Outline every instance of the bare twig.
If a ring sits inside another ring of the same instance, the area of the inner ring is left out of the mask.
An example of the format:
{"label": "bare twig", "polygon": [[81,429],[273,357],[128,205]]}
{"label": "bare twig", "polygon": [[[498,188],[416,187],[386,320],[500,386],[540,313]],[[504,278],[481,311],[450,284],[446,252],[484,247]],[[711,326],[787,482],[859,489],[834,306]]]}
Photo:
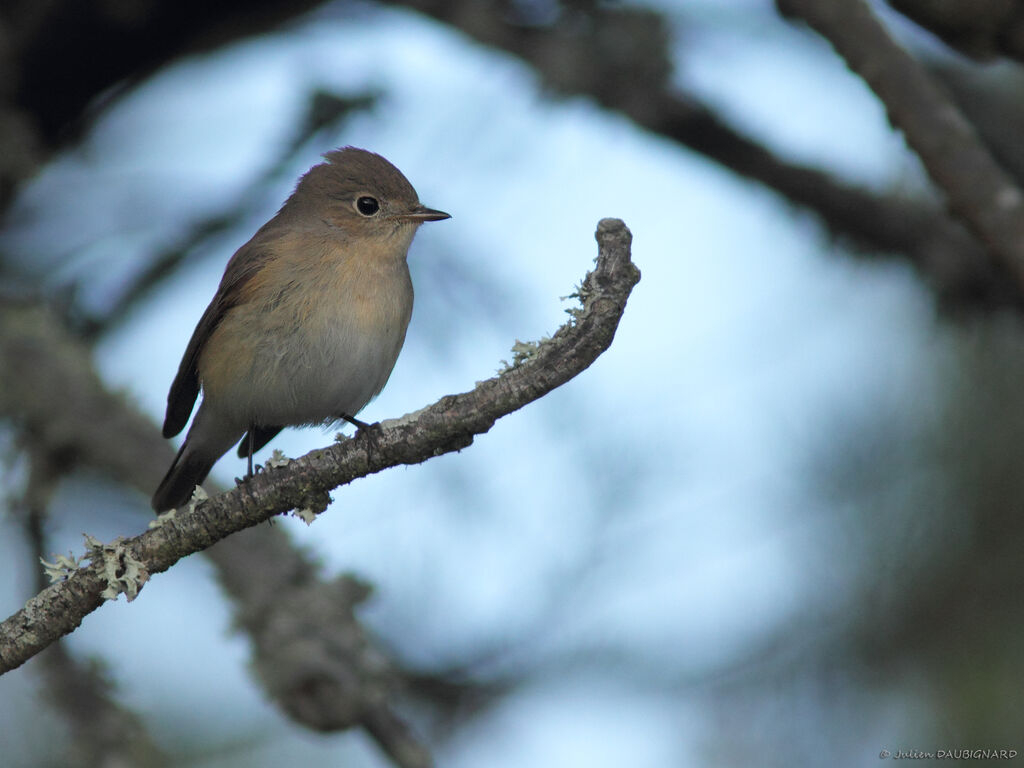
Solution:
{"label": "bare twig", "polygon": [[[306,552],[292,543],[283,527],[263,525],[232,536],[206,551],[235,607],[238,625],[248,632],[253,650],[253,668],[272,698],[300,725],[319,730],[339,730],[353,726],[351,699],[368,691],[387,692],[401,675],[363,631],[351,609],[365,589],[348,576],[327,582]],[[153,423],[131,406],[125,397],[109,390],[97,376],[87,345],[71,334],[54,313],[28,300],[0,302],[0,417],[14,427],[20,443],[46,456],[53,473],[67,474],[81,467],[92,468],[149,496],[173,456],[173,450]],[[416,741],[408,731],[403,739],[380,744],[398,765],[413,767],[423,763],[402,763],[399,758],[416,752],[407,745]],[[390,699],[379,695],[365,714],[377,721],[401,722],[390,711]],[[286,641],[290,628],[306,652],[300,657],[289,653]],[[308,605],[332,606],[312,622],[301,613]],[[385,733],[401,733],[400,724]]]}
{"label": "bare twig", "polygon": [[[598,227],[599,254],[595,270],[586,276],[579,293],[584,306],[549,340],[538,344],[525,359],[466,393],[447,396],[416,413],[375,426],[372,432],[309,454],[282,467],[268,469],[236,489],[199,504],[191,512],[179,514],[143,534],[115,545],[123,562],[133,562],[150,574],[162,572],[186,555],[202,550],[232,534],[294,508],[322,511],[329,501],[328,490],[395,465],[416,463],[471,445],[474,435],[487,432],[496,420],[553,390],[587,368],[610,345],[632,287],[639,279],[639,272],[630,260],[630,232],[620,220],[604,219]],[[65,581],[52,585],[28,602],[25,607],[0,624],[0,673],[13,669],[74,628],[103,602],[102,594],[110,585],[96,564],[73,571]]]}
{"label": "bare twig", "polygon": [[893,123],[903,130],[908,143],[918,154],[933,180],[945,193],[951,208],[986,245],[992,255],[1015,281],[1018,292],[1024,292],[1024,196],[1010,177],[994,160],[978,138],[973,128],[952,101],[915,60],[895,43],[863,0],[776,0],[780,12],[803,19],[830,42],[851,68],[863,78],[884,103]]}

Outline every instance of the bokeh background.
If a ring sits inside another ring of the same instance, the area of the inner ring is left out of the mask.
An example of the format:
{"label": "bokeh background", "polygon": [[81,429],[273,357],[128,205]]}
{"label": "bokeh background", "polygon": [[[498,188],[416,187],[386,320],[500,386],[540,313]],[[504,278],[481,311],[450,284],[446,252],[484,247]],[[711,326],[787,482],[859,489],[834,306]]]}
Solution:
{"label": "bokeh background", "polygon": [[[886,750],[1024,749],[1024,463],[1024,360],[1020,302],[1004,279],[943,260],[984,258],[976,244],[935,236],[936,222],[968,241],[872,93],[816,34],[782,18],[769,0],[683,0],[625,4],[513,0],[482,3],[260,3],[205,17],[188,2],[13,3],[0,16],[11,45],[5,56],[3,228],[0,249],[4,301],[43,303],[88,350],[103,381],[159,424],[179,357],[230,256],[280,205],[300,175],[330,148],[352,144],[384,154],[410,178],[423,201],[454,216],[420,230],[409,259],[418,298],[405,348],[385,392],[360,415],[370,421],[399,416],[493,375],[516,342],[553,333],[596,252],[593,231],[602,216],[621,217],[634,233],[633,258],[642,273],[612,347],[585,374],[496,425],[464,452],[376,475],[334,492],[335,504],[310,527],[291,517],[275,523],[333,574],[353,571],[375,589],[357,615],[406,680],[393,702],[440,766],[510,766],[864,765]],[[194,556],[151,580],[135,603],[107,603],[62,643],[75,664],[90,667],[160,756],[145,764],[201,767],[394,764],[362,729],[315,734],[284,716],[248,671],[249,644],[205,559]],[[1021,73],[1010,59],[972,60],[880,2],[873,5],[891,32],[954,96],[1007,169],[1021,166]],[[58,678],[45,672],[46,654],[0,679],[0,743],[5,767],[112,763],[82,757]],[[82,531],[106,540],[143,531],[151,514],[143,492],[87,466],[54,477],[44,528],[47,552],[82,552]],[[33,460],[16,412],[7,411],[0,432],[5,455],[0,484],[9,502],[0,540],[4,616],[35,592],[38,567],[22,508]],[[910,223],[904,242],[877,233],[878,220],[850,206],[845,220],[828,211],[827,193],[841,188]],[[293,457],[331,442],[333,431],[289,430],[271,444]],[[245,471],[230,455],[214,471],[223,483]],[[798,191],[786,171],[815,172]],[[0,359],[10,374],[25,360]]]}

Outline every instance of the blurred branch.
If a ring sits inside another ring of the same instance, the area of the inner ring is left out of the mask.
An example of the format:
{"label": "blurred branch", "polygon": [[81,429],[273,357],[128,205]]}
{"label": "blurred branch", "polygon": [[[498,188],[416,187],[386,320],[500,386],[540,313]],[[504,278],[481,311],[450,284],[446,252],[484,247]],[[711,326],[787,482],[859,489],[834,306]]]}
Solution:
{"label": "blurred branch", "polygon": [[[509,51],[531,63],[548,85],[559,92],[588,94],[607,108],[620,111],[641,126],[692,149],[740,175],[768,186],[796,205],[815,211],[832,232],[842,236],[863,253],[898,253],[908,258],[928,281],[944,306],[961,307],[1012,305],[1024,309],[1024,296],[1005,280],[1001,266],[994,264],[974,238],[935,206],[894,195],[880,195],[849,185],[815,168],[787,162],[731,126],[698,98],[672,88],[667,26],[659,14],[648,9],[614,6],[580,0],[544,6],[507,0],[381,0],[386,4],[405,6],[430,15],[487,44]],[[35,87],[26,90],[47,102],[17,101],[8,113],[0,106],[0,134],[11,133],[9,158],[19,158],[18,170],[10,169],[11,179],[0,162],[0,188],[23,177],[43,156],[31,147],[44,145],[80,117],[81,106],[118,81],[132,82],[180,53],[214,47],[267,28],[316,3],[305,2],[287,9],[272,8],[265,2],[240,7],[231,3],[213,12],[189,15],[189,3],[170,11],[159,6],[140,8],[124,19],[105,5],[78,11],[86,17],[80,28],[71,23],[71,7],[61,3],[39,6],[23,1],[9,18],[10,38],[17,42],[7,53],[14,79],[26,76],[22,70],[43,51],[70,50],[60,43],[61,35],[73,27],[75,43],[97,48],[96,41],[115,36],[119,41],[146,40],[143,50],[111,44],[103,67],[83,66],[69,86],[66,68],[60,69],[61,89]],[[187,246],[168,253],[153,266],[124,299],[125,308],[132,305],[181,260]],[[215,219],[202,223],[184,242],[199,241],[219,231],[224,223]],[[166,21],[161,14],[175,18],[173,28],[161,29],[157,46],[142,31]],[[48,125],[38,142],[32,135],[32,120]],[[54,75],[50,66],[31,75],[41,82]],[[985,0],[985,13],[997,13],[994,0]],[[120,315],[108,312],[99,323],[112,321]],[[125,37],[125,28],[141,33]]]}
{"label": "blurred branch", "polygon": [[886,0],[892,7],[936,35],[953,48],[974,59],[986,60],[1002,55],[1024,61],[1024,5],[1014,0]]}
{"label": "blurred branch", "polygon": [[[796,205],[815,211],[829,229],[865,253],[894,253],[906,256],[929,282],[944,306],[961,307],[1012,305],[1024,310],[1024,299],[973,237],[935,206],[894,195],[875,194],[845,183],[815,168],[787,162],[730,125],[699,99],[672,87],[667,25],[657,11],[577,0],[549,5],[503,0],[381,0],[386,4],[409,7],[452,25],[484,43],[515,53],[533,66],[548,85],[559,92],[588,94],[607,108],[622,112],[641,126],[692,149],[740,175],[768,186]],[[128,14],[118,5],[73,6],[65,2],[40,4],[21,1],[0,17],[0,35],[14,43],[0,52],[0,70],[5,63],[15,86],[9,107],[0,102],[0,134],[9,150],[0,163],[0,210],[14,186],[46,158],[43,150],[83,118],[83,107],[105,92],[109,95],[89,118],[111,101],[112,86],[134,82],[176,57],[197,50],[207,50],[265,30],[318,4],[309,0],[283,8],[272,2],[218,5],[216,10],[193,8],[194,2],[137,6]],[[997,0],[891,0],[892,4],[925,24],[960,29],[978,27],[972,35],[1012,48],[1020,21],[1016,4]],[[123,309],[133,305],[183,258],[187,245],[158,260],[123,299]],[[53,49],[75,56],[70,46],[84,46],[91,52],[71,74],[63,65],[54,70]],[[200,224],[184,242],[197,242],[219,231],[224,223],[215,219]],[[97,321],[106,324],[121,315],[112,311]],[[46,84],[56,76],[61,88]]]}
{"label": "blurred branch", "polygon": [[200,0],[180,0],[176,2],[114,2],[84,3],[73,0],[9,0],[0,7],[0,147],[0,214],[14,197],[18,186],[32,175],[62,143],[71,143],[84,133],[99,113],[148,75],[182,56],[211,50],[272,29],[323,4],[323,0],[297,0],[285,4],[275,0],[225,0],[213,4]]}
{"label": "blurred branch", "polygon": [[1024,183],[1024,145],[1020,140],[1020,126],[1024,124],[1024,68],[1018,66],[1006,67],[982,67],[945,60],[923,60],[929,72],[956,101],[958,105],[974,126],[983,142],[992,152],[997,162],[1015,178],[1018,184]]}
{"label": "blurred branch", "polygon": [[993,159],[966,118],[919,64],[895,43],[862,0],[776,0],[781,13],[803,19],[830,42],[851,68],[862,77],[884,103],[893,123],[903,130],[909,145],[916,151],[935,183],[945,192],[951,208],[986,245],[992,255],[1015,281],[1017,291],[1024,293],[1024,196],[1013,181]]}
{"label": "blurred branch", "polygon": [[[485,669],[486,662],[494,659],[483,659],[478,656],[460,665],[420,671],[404,668],[403,689],[410,698],[417,699],[430,706],[432,715],[443,728],[450,728],[457,723],[478,715],[516,688],[531,679],[551,680],[565,670],[544,667],[540,672],[531,666],[529,670],[518,670],[511,674],[494,673]],[[542,677],[547,672],[551,677]]]}
{"label": "blurred branch", "polygon": [[680,93],[670,82],[669,34],[662,16],[650,9],[616,6],[590,2],[560,3],[541,23],[524,15],[533,5],[506,0],[380,0],[388,4],[411,8],[451,25],[483,43],[515,54],[533,66],[548,86],[559,92],[589,95],[604,107],[623,113],[640,126],[690,148],[739,175],[767,186],[794,204],[817,213],[829,230],[863,251],[901,254],[912,262],[947,307],[999,306],[1009,304],[1024,310],[1024,294],[1005,282],[1001,267],[990,260],[984,249],[969,233],[937,207],[895,195],[879,195],[848,184],[816,168],[785,161],[731,125],[694,95]]}
{"label": "blurred branch", "polygon": [[431,756],[400,717],[394,713],[390,703],[401,676],[390,661],[373,643],[354,615],[355,608],[370,594],[369,586],[345,574],[330,583],[299,577],[271,559],[263,561],[267,572],[245,584],[232,584],[235,594],[244,593],[235,620],[253,637],[255,673],[266,690],[294,720],[314,730],[329,732],[362,725],[397,765],[406,768],[421,768],[432,764]]}
{"label": "blurred branch", "polygon": [[910,260],[946,306],[955,308],[1012,305],[1024,310],[1024,294],[1005,284],[999,265],[993,263],[980,243],[968,231],[936,207],[895,195],[878,195],[848,184],[818,169],[785,162],[758,143],[734,130],[709,108],[688,98],[665,97],[658,120],[646,126],[704,155],[742,176],[763,184],[796,205],[815,212],[833,235],[840,236],[858,250],[900,254]]}
{"label": "blurred branch", "polygon": [[74,0],[12,0],[0,16],[7,48],[6,63],[11,81],[5,91],[13,96],[13,103],[30,114],[43,141],[51,147],[68,137],[69,130],[80,125],[89,105],[103,93],[106,100],[173,59],[227,45],[236,40],[265,32],[320,5],[324,0],[298,0],[286,4],[273,0],[226,0],[213,4],[199,0],[178,0],[174,2],[81,3]]}

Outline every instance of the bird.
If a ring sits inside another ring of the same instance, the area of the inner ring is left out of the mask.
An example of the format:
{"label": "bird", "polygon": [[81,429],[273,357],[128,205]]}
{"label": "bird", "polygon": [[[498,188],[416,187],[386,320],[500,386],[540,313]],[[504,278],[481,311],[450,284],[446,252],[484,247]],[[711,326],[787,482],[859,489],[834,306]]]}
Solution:
{"label": "bird", "polygon": [[202,399],[183,444],[153,496],[151,505],[158,513],[185,506],[216,462],[241,439],[237,455],[248,458],[251,476],[253,455],[287,426],[329,425],[344,421],[366,428],[355,416],[384,388],[403,346],[415,298],[406,255],[420,224],[451,218],[450,214],[421,205],[414,187],[398,169],[379,154],[349,146],[324,153],[324,161],[305,173],[278,212],[232,255],[214,296],[191,336],[168,394],[163,436],[169,439],[184,430],[201,391]]}

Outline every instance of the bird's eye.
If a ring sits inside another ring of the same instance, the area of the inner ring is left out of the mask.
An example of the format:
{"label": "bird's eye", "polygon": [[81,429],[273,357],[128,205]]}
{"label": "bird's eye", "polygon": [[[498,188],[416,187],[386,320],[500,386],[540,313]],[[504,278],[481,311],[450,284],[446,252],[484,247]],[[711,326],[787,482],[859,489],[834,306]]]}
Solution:
{"label": "bird's eye", "polygon": [[359,213],[367,217],[372,216],[378,212],[380,208],[380,205],[377,199],[371,196],[361,196],[356,201],[356,208]]}

